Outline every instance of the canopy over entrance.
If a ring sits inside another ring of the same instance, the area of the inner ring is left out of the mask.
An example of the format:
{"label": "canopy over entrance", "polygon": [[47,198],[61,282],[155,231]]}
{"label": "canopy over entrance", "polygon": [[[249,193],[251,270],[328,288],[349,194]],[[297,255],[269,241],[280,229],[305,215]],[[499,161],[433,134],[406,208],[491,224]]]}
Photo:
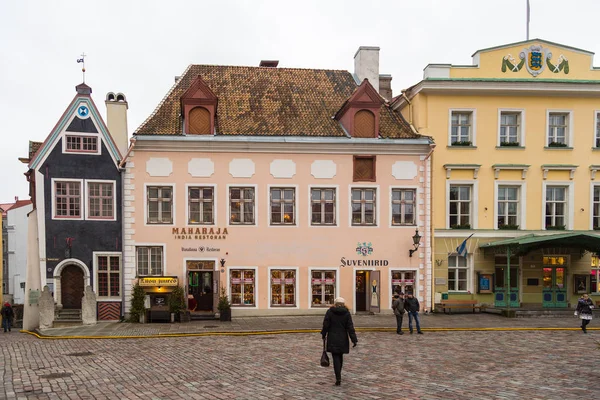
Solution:
{"label": "canopy over entrance", "polygon": [[550,235],[540,235],[530,234],[511,239],[503,240],[482,244],[478,246],[486,251],[507,253],[508,252],[514,255],[525,255],[535,250],[542,248],[553,247],[572,248],[600,254],[600,235],[580,232],[565,233]]}

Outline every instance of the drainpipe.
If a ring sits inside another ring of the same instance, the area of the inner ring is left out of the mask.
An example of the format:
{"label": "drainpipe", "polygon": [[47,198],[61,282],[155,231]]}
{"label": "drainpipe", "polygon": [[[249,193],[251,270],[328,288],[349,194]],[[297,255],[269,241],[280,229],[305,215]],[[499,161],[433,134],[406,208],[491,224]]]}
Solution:
{"label": "drainpipe", "polygon": [[136,142],[136,138],[134,137],[133,136],[130,140],[130,145],[128,150],[126,154],[123,158],[119,164],[119,168],[123,168],[130,154],[130,153],[133,149]]}
{"label": "drainpipe", "polygon": [[125,274],[125,261],[126,257],[125,244],[125,233],[124,202],[125,183],[124,176],[126,171],[124,167],[129,156],[134,147],[136,140],[134,136],[130,140],[130,145],[128,151],[119,164],[119,170],[121,174],[121,230],[122,236],[120,245],[122,249],[121,266],[122,275],[121,284],[121,296],[122,300],[121,313],[121,317],[125,316],[126,301],[125,294],[125,287],[126,283],[124,278]]}
{"label": "drainpipe", "polygon": [[[431,172],[430,168],[427,168],[427,162],[431,156],[436,146],[435,143],[430,143],[430,151],[424,159],[427,180],[429,181],[429,188],[426,187],[426,196],[430,211],[429,220],[428,232],[429,248],[431,253],[430,257],[431,267],[431,277],[430,282],[431,288],[430,292],[431,300],[430,312],[433,312],[435,307],[435,266],[433,261],[434,255],[434,243],[433,214],[432,200],[433,196],[433,188],[431,182]],[[430,163],[431,166],[432,159]]]}

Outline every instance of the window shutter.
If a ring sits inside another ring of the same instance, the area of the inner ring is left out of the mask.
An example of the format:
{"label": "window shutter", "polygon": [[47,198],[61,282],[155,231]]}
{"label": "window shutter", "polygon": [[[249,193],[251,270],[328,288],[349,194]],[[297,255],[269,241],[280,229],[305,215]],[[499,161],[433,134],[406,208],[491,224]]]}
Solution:
{"label": "window shutter", "polygon": [[362,138],[372,138],[376,137],[375,132],[375,117],[373,113],[367,110],[361,110],[356,113],[354,119],[354,132],[353,137]]}
{"label": "window shutter", "polygon": [[196,107],[190,111],[188,118],[189,118],[189,134],[211,134],[210,130],[211,124],[211,117],[210,113],[206,108],[200,107]]}
{"label": "window shutter", "polygon": [[354,157],[354,168],[353,181],[376,181],[375,170],[375,157]]}

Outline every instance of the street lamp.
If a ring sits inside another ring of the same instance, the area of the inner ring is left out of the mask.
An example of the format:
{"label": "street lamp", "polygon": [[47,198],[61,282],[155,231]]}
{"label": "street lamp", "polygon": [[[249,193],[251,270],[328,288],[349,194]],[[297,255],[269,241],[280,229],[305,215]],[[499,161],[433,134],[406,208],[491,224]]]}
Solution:
{"label": "street lamp", "polygon": [[413,253],[417,251],[419,247],[420,243],[421,236],[419,234],[418,227],[415,232],[415,235],[412,236],[414,248],[409,250],[409,256],[412,257]]}

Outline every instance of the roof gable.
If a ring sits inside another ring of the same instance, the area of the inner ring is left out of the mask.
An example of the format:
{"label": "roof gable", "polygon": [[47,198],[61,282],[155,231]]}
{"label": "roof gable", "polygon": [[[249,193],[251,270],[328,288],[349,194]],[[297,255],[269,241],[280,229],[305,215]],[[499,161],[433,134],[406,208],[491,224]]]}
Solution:
{"label": "roof gable", "polygon": [[[34,169],[38,168],[57,144],[60,138],[67,132],[93,133],[98,132],[102,140],[106,146],[116,167],[122,158],[118,149],[98,111],[96,106],[90,96],[85,94],[77,94],[73,99],[53,129],[29,161],[29,168]],[[30,142],[30,153],[32,148],[32,142]],[[89,121],[83,123],[84,119]]]}

